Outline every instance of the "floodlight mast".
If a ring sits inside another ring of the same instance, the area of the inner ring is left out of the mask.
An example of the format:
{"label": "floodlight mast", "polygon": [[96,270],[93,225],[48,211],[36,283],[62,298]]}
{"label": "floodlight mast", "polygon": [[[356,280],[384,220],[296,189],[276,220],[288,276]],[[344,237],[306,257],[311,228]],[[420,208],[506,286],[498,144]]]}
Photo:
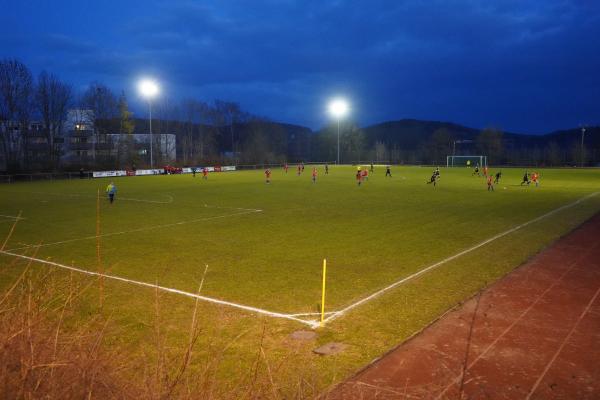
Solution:
{"label": "floodlight mast", "polygon": [[585,158],[584,143],[584,137],[586,130],[586,129],[583,125],[581,128],[581,167],[585,166],[584,165]]}
{"label": "floodlight mast", "polygon": [[158,86],[155,82],[151,80],[146,79],[139,82],[139,91],[142,96],[147,99],[149,108],[149,124],[150,146],[150,164],[152,170],[154,168],[153,157],[153,145],[152,122],[152,113],[151,100],[158,94],[159,90]]}
{"label": "floodlight mast", "polygon": [[329,111],[331,115],[337,118],[337,164],[340,165],[340,119],[346,115],[348,111],[348,104],[345,100],[341,99],[335,99],[330,102],[329,107]]}

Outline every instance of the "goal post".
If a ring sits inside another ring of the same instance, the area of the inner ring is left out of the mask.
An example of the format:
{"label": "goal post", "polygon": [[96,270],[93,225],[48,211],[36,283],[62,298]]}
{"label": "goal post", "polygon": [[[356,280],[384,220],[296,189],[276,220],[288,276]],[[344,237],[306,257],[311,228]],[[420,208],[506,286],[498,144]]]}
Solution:
{"label": "goal post", "polygon": [[448,155],[447,158],[447,167],[473,167],[477,165],[481,167],[488,166],[487,160],[487,156],[483,155],[463,155],[459,156],[455,155]]}

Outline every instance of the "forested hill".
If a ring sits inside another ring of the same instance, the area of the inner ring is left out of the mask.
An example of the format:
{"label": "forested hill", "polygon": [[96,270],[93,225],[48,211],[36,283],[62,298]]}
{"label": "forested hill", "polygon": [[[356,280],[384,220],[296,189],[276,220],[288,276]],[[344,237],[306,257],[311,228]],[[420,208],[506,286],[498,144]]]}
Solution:
{"label": "forested hill", "polygon": [[[558,131],[541,135],[521,134],[503,131],[499,128],[476,129],[448,122],[426,121],[405,119],[397,121],[390,121],[369,126],[362,129],[365,145],[369,148],[383,144],[388,152],[397,149],[397,153],[408,162],[443,162],[445,157],[454,151],[458,154],[485,154],[491,156],[495,162],[518,164],[519,163],[534,163],[560,165],[581,162],[581,132],[580,128]],[[600,127],[587,127],[585,134],[584,156],[587,163],[600,163]]]}
{"label": "forested hill", "polygon": [[[416,149],[435,139],[434,134],[438,136],[442,134],[446,136],[450,141],[461,140],[469,140],[476,141],[482,130],[468,127],[449,122],[429,121],[410,119],[404,119],[396,121],[390,121],[368,126],[362,129],[365,134],[365,138],[368,144],[373,144],[379,141],[407,149]],[[520,134],[507,132],[503,132],[503,140],[516,144],[529,145],[538,141],[544,136]],[[495,130],[502,131],[497,128],[490,128]]]}

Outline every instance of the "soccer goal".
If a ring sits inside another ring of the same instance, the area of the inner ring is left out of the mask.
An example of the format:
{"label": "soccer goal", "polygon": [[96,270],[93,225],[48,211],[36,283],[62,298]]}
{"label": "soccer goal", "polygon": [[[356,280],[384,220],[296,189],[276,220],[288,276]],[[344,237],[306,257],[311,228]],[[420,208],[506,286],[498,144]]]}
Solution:
{"label": "soccer goal", "polygon": [[447,157],[447,167],[474,167],[477,165],[481,167],[487,166],[487,156],[481,155],[462,156],[451,155]]}

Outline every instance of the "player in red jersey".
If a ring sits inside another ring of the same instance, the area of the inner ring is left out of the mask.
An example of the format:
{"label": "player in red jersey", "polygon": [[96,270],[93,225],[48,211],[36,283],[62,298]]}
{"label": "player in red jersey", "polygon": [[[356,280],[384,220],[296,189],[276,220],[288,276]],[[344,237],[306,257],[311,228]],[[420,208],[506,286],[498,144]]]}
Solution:
{"label": "player in red jersey", "polygon": [[205,167],[204,167],[202,172],[203,176],[203,180],[204,178],[206,181],[208,173],[208,169]]}
{"label": "player in red jersey", "polygon": [[494,191],[493,175],[488,175],[487,178],[487,190],[490,191]]}
{"label": "player in red jersey", "polygon": [[267,184],[270,184],[271,180],[270,177],[271,179],[271,170],[268,168],[267,168],[264,173],[265,173],[266,181]]}
{"label": "player in red jersey", "polygon": [[286,162],[284,165],[284,170],[287,175],[288,172],[288,165]]}
{"label": "player in red jersey", "polygon": [[537,188],[539,185],[539,174],[537,172],[533,172],[531,175],[531,180],[535,185]]}
{"label": "player in red jersey", "polygon": [[312,182],[315,183],[316,183],[317,175],[317,171],[316,167],[313,167],[312,174]]}
{"label": "player in red jersey", "polygon": [[360,186],[362,182],[362,176],[363,178],[361,170],[357,170],[356,174],[356,178],[358,186]]}

